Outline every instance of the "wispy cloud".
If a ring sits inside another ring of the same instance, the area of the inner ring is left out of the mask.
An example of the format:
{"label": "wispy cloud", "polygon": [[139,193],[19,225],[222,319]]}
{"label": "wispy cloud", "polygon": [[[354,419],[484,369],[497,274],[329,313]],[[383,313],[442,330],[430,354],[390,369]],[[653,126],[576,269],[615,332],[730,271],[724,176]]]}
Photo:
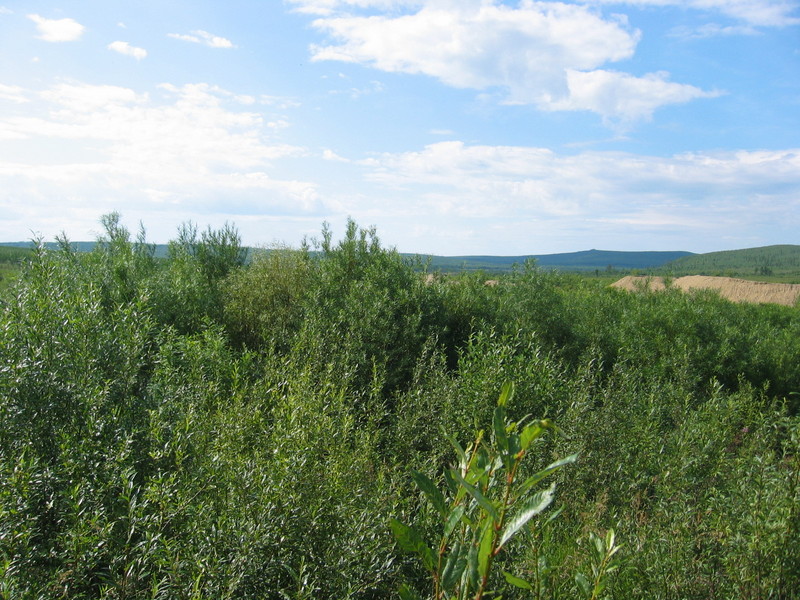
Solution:
{"label": "wispy cloud", "polygon": [[731,25],[725,26],[715,23],[707,23],[694,28],[683,26],[672,29],[669,34],[671,37],[685,40],[698,39],[702,39],[714,37],[740,35],[758,35],[762,31],[752,25]]}
{"label": "wispy cloud", "polygon": [[214,35],[204,30],[195,30],[187,34],[171,33],[167,36],[172,38],[193,43],[201,44],[213,48],[233,48],[234,44],[229,40],[223,37]]}
{"label": "wispy cloud", "polygon": [[133,58],[140,60],[147,56],[147,51],[142,48],[133,46],[124,41],[115,41],[108,45],[108,49]]}
{"label": "wispy cloud", "polygon": [[352,87],[348,89],[342,89],[332,90],[328,93],[332,95],[348,95],[351,99],[356,100],[363,96],[384,92],[386,88],[380,81],[371,81],[368,86],[358,88],[356,87]]}
{"label": "wispy cloud", "polygon": [[782,27],[800,24],[798,13],[800,5],[796,0],[582,0],[588,4],[605,4],[641,6],[674,6],[684,9],[693,9],[706,12],[714,12],[756,27]]}
{"label": "wispy cloud", "polygon": [[384,10],[418,6],[424,4],[426,0],[288,0],[291,4],[295,5],[298,12],[311,14],[328,16],[345,11],[353,9],[379,9]]}
{"label": "wispy cloud", "polygon": [[[669,82],[666,72],[637,76],[601,68],[607,64],[633,57],[641,33],[628,26],[625,19],[617,16],[606,18],[586,6],[553,2],[525,2],[514,7],[490,1],[465,0],[461,2],[424,2],[418,10],[363,16],[339,14],[317,18],[313,26],[328,35],[333,43],[314,45],[311,50],[314,61],[331,60],[358,63],[387,72],[401,72],[431,76],[452,87],[480,90],[503,89],[506,103],[532,105],[543,110],[589,110],[601,115],[607,123],[629,123],[648,118],[661,106],[717,95],[687,84]],[[304,9],[332,9],[356,3],[334,2],[326,3],[302,2]],[[363,2],[374,9],[383,7],[385,3]]]}
{"label": "wispy cloud", "polygon": [[12,86],[0,84],[0,100],[5,100],[17,103],[24,103],[28,101],[26,94],[24,89],[18,86]]}
{"label": "wispy cloud", "polygon": [[59,198],[70,198],[71,210],[89,209],[97,215],[112,209],[129,212],[173,210],[183,215],[225,212],[229,214],[266,212],[300,215],[314,213],[320,202],[315,184],[274,176],[272,162],[281,158],[303,156],[304,149],[270,140],[272,130],[270,116],[247,108],[238,95],[205,83],[177,86],[163,85],[153,94],[140,93],[128,88],[67,82],[38,92],[30,90],[11,90],[35,98],[35,105],[26,116],[0,115],[0,138],[10,141],[5,145],[38,143],[48,145],[47,160],[21,152],[16,159],[0,159],[0,205],[24,215],[29,205],[42,207]]}
{"label": "wispy cloud", "polygon": [[[380,197],[415,198],[414,202],[403,201],[409,219],[430,223],[449,221],[451,227],[464,229],[470,220],[500,223],[512,240],[512,230],[524,241],[533,234],[523,234],[524,227],[539,230],[550,245],[558,236],[568,241],[566,249],[578,249],[588,231],[594,244],[606,240],[612,248],[614,237],[636,238],[637,233],[623,229],[632,225],[641,227],[643,247],[653,247],[644,234],[669,237],[679,225],[689,231],[706,232],[714,239],[747,231],[752,219],[773,220],[775,214],[792,215],[781,222],[787,232],[800,225],[800,149],[679,154],[665,157],[636,155],[631,153],[586,151],[572,156],[540,147],[469,145],[459,141],[434,143],[414,152],[377,154],[361,163],[366,179],[377,185]],[[357,216],[363,207],[349,206],[349,212]],[[764,206],[767,213],[759,213],[758,206]]]}
{"label": "wispy cloud", "polygon": [[85,31],[85,27],[71,18],[55,19],[47,19],[37,14],[31,14],[27,17],[35,23],[39,34],[39,38],[49,42],[59,42],[74,41],[80,38]]}

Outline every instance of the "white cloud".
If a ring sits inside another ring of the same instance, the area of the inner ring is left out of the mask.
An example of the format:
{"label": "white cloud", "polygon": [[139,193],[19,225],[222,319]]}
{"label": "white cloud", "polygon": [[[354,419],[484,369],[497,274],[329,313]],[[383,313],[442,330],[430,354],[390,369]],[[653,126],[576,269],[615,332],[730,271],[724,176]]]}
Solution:
{"label": "white cloud", "polygon": [[333,151],[329,149],[324,149],[322,155],[323,159],[327,161],[348,163],[351,162],[350,160],[341,156],[337,154]]}
{"label": "white cloud", "polygon": [[588,4],[604,4],[646,6],[674,6],[684,9],[691,9],[710,12],[717,12],[724,16],[738,20],[753,26],[788,26],[800,24],[800,19],[797,15],[800,4],[795,0],[582,0]]}
{"label": "white cloud", "polygon": [[326,193],[326,206],[335,206],[334,225],[338,215],[350,215],[361,223],[375,224],[386,244],[397,244],[401,251],[443,254],[529,254],[583,250],[593,247],[614,250],[688,250],[697,252],[791,242],[800,224],[800,149],[775,151],[679,154],[665,157],[594,151],[566,154],[538,147],[474,145],[453,141],[432,144],[413,152],[375,154],[363,161],[340,160],[336,167],[354,186],[354,191],[342,190],[333,202]]}
{"label": "white cloud", "polygon": [[0,84],[0,100],[5,100],[17,103],[24,103],[28,101],[28,99],[23,88],[16,86],[12,86]]}
{"label": "white cloud", "polygon": [[328,16],[336,13],[353,9],[373,9],[390,10],[405,7],[412,7],[424,4],[424,0],[289,0],[289,2],[297,6],[297,11],[303,13]]}
{"label": "white cloud", "polygon": [[[689,85],[667,82],[667,74],[650,74],[643,77],[601,69],[604,65],[633,57],[641,32],[629,28],[623,17],[606,18],[586,6],[556,2],[524,1],[513,7],[490,0],[430,0],[417,11],[366,16],[339,14],[317,18],[313,26],[329,35],[333,43],[312,46],[312,59],[317,60],[334,60],[364,64],[383,71],[422,74],[436,78],[448,86],[480,90],[500,89],[505,91],[507,103],[533,105],[544,110],[591,110],[611,121],[631,122],[647,118],[660,106],[714,95]],[[340,8],[344,5],[340,1],[321,4],[305,2],[304,8]],[[374,8],[383,8],[383,3],[369,3]]]}
{"label": "white cloud", "polygon": [[0,6],[0,14],[14,14],[12,10],[4,6]]}
{"label": "white cloud", "polygon": [[74,41],[80,38],[85,31],[85,27],[74,20],[70,18],[56,19],[47,19],[37,14],[31,14],[27,17],[36,23],[37,29],[39,32],[39,38],[49,42],[57,42]]}
{"label": "white cloud", "polygon": [[234,46],[231,41],[223,37],[217,36],[202,30],[195,30],[188,34],[180,34],[172,33],[168,34],[168,37],[185,41],[205,45],[214,48],[233,48]]}
{"label": "white cloud", "polygon": [[652,73],[638,78],[625,73],[603,70],[585,72],[569,70],[566,75],[569,91],[568,97],[542,107],[551,110],[589,110],[604,116],[608,121],[625,123],[633,121],[650,119],[654,110],[666,104],[684,103],[699,98],[711,98],[719,96],[721,92],[706,92],[694,86],[669,82],[667,73]]}
{"label": "white cloud", "polygon": [[40,93],[40,96],[50,104],[52,108],[56,109],[58,115],[63,115],[65,110],[71,114],[88,113],[111,107],[128,106],[145,104],[149,98],[147,94],[138,94],[131,89],[118,86],[104,85],[94,85],[71,82],[58,84]]}
{"label": "white cloud", "polygon": [[[26,89],[22,92],[38,99],[26,117],[0,116],[0,137],[6,140],[0,160],[0,203],[10,211],[25,213],[34,205],[41,214],[58,213],[58,202],[68,202],[71,212],[91,208],[93,221],[104,211],[116,209],[125,214],[169,210],[184,214],[253,213],[262,212],[303,215],[316,214],[321,202],[314,183],[281,178],[274,174],[273,160],[304,155],[305,150],[270,140],[270,116],[246,108],[237,94],[203,83],[180,86],[164,85],[152,95],[126,88],[67,82],[38,93]],[[48,150],[34,156],[23,151],[33,144]]]}
{"label": "white cloud", "polygon": [[147,51],[143,48],[132,46],[127,42],[123,41],[115,41],[108,45],[108,49],[133,58],[140,60],[147,56]]}
{"label": "white cloud", "polygon": [[[788,231],[800,225],[800,149],[773,151],[750,151],[682,154],[669,157],[641,156],[619,152],[586,152],[574,155],[561,155],[545,148],[467,145],[457,141],[432,144],[417,152],[377,155],[361,163],[368,179],[381,188],[375,193],[383,197],[416,198],[402,204],[409,219],[413,214],[419,223],[450,222],[454,229],[472,219],[495,222],[514,230],[516,222],[539,228],[550,241],[561,236],[570,241],[565,249],[582,249],[581,243],[635,235],[623,228],[635,225],[653,234],[666,235],[680,227],[685,231],[712,232],[721,237],[725,227],[745,231],[753,219],[778,222]],[[592,241],[580,240],[589,229]],[[348,207],[351,214],[357,215],[360,207]]]}

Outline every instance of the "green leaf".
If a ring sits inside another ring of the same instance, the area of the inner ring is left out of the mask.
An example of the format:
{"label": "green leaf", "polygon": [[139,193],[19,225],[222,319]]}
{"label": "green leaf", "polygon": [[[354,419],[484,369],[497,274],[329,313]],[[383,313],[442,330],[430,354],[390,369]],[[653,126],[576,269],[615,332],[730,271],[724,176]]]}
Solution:
{"label": "green leaf", "polygon": [[424,564],[430,571],[434,571],[435,560],[435,556],[433,551],[424,541],[418,532],[412,527],[406,525],[394,518],[390,518],[390,526],[399,546],[405,551],[418,554],[421,557]]}
{"label": "green leaf", "polygon": [[516,456],[522,449],[520,436],[515,433],[509,434],[508,443],[508,453],[512,456]]}
{"label": "green leaf", "polygon": [[512,381],[506,381],[502,386],[500,395],[498,401],[498,406],[502,407],[506,406],[509,401],[513,398],[514,392],[514,385]]}
{"label": "green leaf", "polygon": [[457,482],[466,490],[491,517],[495,522],[499,522],[500,519],[496,509],[492,503],[487,499],[477,487],[468,483],[457,470],[451,470],[452,473]]}
{"label": "green leaf", "polygon": [[533,441],[539,438],[546,430],[541,421],[536,421],[536,422],[528,424],[522,431],[520,435],[520,441],[522,450],[527,450]]}
{"label": "green leaf", "polygon": [[455,450],[459,459],[461,469],[466,469],[468,463],[468,459],[464,450],[456,439],[451,435],[442,429],[443,433],[448,441],[449,441]]}
{"label": "green leaf", "polygon": [[538,492],[529,498],[522,507],[508,523],[504,530],[500,540],[499,547],[501,547],[529,521],[534,516],[540,513],[550,505],[553,499],[554,489],[554,485],[549,488]]}
{"label": "green leaf", "polygon": [[465,511],[464,506],[460,505],[453,509],[446,521],[444,529],[444,538],[447,539],[461,520],[463,516]]}
{"label": "green leaf", "polygon": [[520,488],[519,493],[521,495],[527,492],[532,487],[551,474],[563,466],[573,463],[577,460],[578,455],[577,453],[561,459],[552,463],[544,469],[533,475],[524,482]]}
{"label": "green leaf", "polygon": [[446,517],[448,513],[446,502],[444,496],[432,480],[422,473],[418,471],[412,471],[412,477],[417,485],[425,494],[428,499],[434,507],[442,516]]}
{"label": "green leaf", "polygon": [[605,547],[603,539],[597,535],[593,531],[590,535],[591,540],[594,545],[595,556],[600,560],[605,557]]}
{"label": "green leaf", "polygon": [[451,592],[461,578],[467,565],[467,558],[464,552],[464,545],[460,542],[456,542],[447,558],[442,574],[442,584],[445,590]]}
{"label": "green leaf", "polygon": [[468,597],[470,588],[477,588],[479,579],[478,568],[478,544],[471,544],[469,550],[467,560],[467,565],[462,582],[462,593],[463,597]]}
{"label": "green leaf", "polygon": [[450,493],[455,496],[460,489],[460,488],[449,470],[445,470],[443,474],[445,483]]}
{"label": "green leaf", "polygon": [[494,523],[492,519],[486,519],[483,528],[481,536],[478,554],[478,571],[481,578],[485,577],[488,571],[489,565],[489,558],[491,554],[494,536]]}
{"label": "green leaf", "polygon": [[508,583],[518,588],[528,590],[533,590],[533,587],[530,583],[523,579],[515,576],[507,571],[503,571],[503,574],[507,582]]}
{"label": "green leaf", "polygon": [[[502,406],[498,406],[494,411],[493,420],[493,426],[495,438],[498,447],[502,450],[504,454],[508,453],[509,444],[506,429],[506,419],[505,410]],[[506,468],[510,468],[508,464]]]}
{"label": "green leaf", "polygon": [[560,516],[564,509],[563,505],[556,510],[550,513],[541,526],[546,526]]}
{"label": "green leaf", "polygon": [[584,595],[589,596],[592,594],[592,584],[588,578],[582,573],[577,573],[575,576],[575,580]]}
{"label": "green leaf", "polygon": [[404,584],[398,589],[398,593],[401,599],[402,600],[422,600],[418,593],[406,584]]}

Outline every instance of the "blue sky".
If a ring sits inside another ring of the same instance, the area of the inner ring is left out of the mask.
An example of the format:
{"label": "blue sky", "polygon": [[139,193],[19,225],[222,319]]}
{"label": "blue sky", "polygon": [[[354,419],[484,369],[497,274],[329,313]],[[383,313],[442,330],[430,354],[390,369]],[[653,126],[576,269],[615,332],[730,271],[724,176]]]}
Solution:
{"label": "blue sky", "polygon": [[231,0],[224,2],[83,0],[78,2],[0,0],[0,241],[22,241],[38,234],[50,239],[63,232],[72,240],[92,240],[99,232],[99,216],[116,209],[132,231],[142,222],[151,241],[168,242],[182,222],[192,221],[202,228],[234,222],[247,245],[297,244],[319,234],[323,221],[340,235],[349,216],[363,226],[375,226],[383,242],[405,253],[516,255],[578,251],[587,249],[712,251],[800,242],[800,4],[797,0],[591,0],[564,2],[477,0]]}

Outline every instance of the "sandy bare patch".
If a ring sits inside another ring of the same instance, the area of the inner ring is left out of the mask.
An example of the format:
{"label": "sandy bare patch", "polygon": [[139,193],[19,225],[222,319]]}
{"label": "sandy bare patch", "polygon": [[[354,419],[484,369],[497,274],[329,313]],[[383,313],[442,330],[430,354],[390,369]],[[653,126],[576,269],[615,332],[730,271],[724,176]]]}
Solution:
{"label": "sandy bare patch", "polygon": [[[673,279],[670,286],[686,291],[701,289],[708,289],[717,290],[723,298],[736,302],[769,303],[794,306],[800,297],[800,284],[767,283],[724,277],[717,277],[694,275]],[[658,277],[627,276],[611,285],[615,287],[631,291],[662,290],[666,287],[664,278]]]}

